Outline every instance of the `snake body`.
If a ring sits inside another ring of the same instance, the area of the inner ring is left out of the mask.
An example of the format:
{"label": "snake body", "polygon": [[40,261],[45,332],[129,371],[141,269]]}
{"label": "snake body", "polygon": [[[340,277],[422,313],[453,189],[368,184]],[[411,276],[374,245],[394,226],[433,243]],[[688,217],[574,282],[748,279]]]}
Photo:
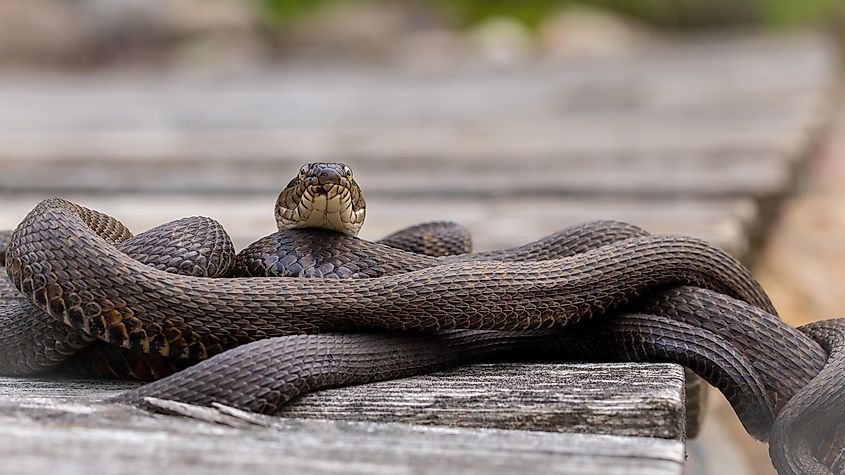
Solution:
{"label": "snake body", "polygon": [[[204,358],[255,339],[295,334],[358,330],[432,331],[453,328],[476,329],[524,330],[557,327],[621,307],[649,291],[666,286],[693,285],[730,295],[773,313],[772,305],[749,272],[728,254],[698,239],[656,236],[626,240],[565,258],[522,262],[518,267],[505,261],[478,261],[456,262],[405,273],[367,279],[333,280],[330,286],[318,279],[253,278],[224,280],[171,274],[145,265],[127,256],[86,227],[84,214],[60,200],[46,200],[32,211],[12,238],[7,254],[7,271],[19,290],[67,325],[115,345],[146,353],[156,353],[174,358]],[[75,242],[74,246],[61,246],[58,242]],[[59,221],[63,226],[41,224]],[[52,269],[61,268],[61,279]]]}
{"label": "snake body", "polygon": [[[624,223],[600,222],[572,228],[516,249],[456,256],[424,256],[395,247],[449,254],[429,239],[387,238],[382,245],[354,238],[363,216],[363,198],[345,164],[313,164],[303,167],[277,200],[276,218],[282,230],[248,247],[232,264],[244,278],[214,278],[228,272],[227,244],[204,245],[226,235],[218,230],[201,239],[179,241],[176,233],[161,241],[156,233],[132,238],[116,220],[61,199],[46,200],[33,209],[10,238],[5,262],[11,282],[27,299],[11,298],[3,305],[34,307],[16,314],[0,339],[15,351],[3,356],[4,372],[34,370],[89,351],[88,368],[100,361],[113,368],[110,357],[127,361],[133,354],[152,367],[151,361],[164,367],[155,377],[200,362],[183,371],[120,396],[119,401],[141,404],[150,395],[199,404],[218,402],[269,413],[305,390],[398,377],[485,359],[535,356],[596,360],[673,361],[687,365],[725,393],[750,434],[761,440],[772,439],[773,460],[783,473],[798,473],[794,467],[820,466],[831,472],[841,465],[843,436],[841,321],[820,322],[802,332],[780,322],[768,297],[748,270],[722,250],[693,238],[654,236]],[[805,440],[790,435],[811,433],[827,448],[809,448]],[[321,226],[329,230],[287,230],[291,221]],[[805,421],[821,418],[831,430],[821,434]],[[350,331],[413,332],[417,334],[328,334]]]}

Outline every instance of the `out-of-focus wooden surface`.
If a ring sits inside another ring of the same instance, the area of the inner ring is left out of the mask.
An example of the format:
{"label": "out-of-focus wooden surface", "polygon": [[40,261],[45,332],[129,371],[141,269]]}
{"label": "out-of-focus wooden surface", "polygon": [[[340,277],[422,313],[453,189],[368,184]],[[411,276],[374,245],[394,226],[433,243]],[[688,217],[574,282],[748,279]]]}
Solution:
{"label": "out-of-focus wooden surface", "polygon": [[819,319],[845,315],[845,302],[842,285],[845,280],[845,211],[845,110],[839,110],[834,131],[808,166],[795,196],[786,204],[760,260],[758,268],[759,276],[786,320],[797,326]]}

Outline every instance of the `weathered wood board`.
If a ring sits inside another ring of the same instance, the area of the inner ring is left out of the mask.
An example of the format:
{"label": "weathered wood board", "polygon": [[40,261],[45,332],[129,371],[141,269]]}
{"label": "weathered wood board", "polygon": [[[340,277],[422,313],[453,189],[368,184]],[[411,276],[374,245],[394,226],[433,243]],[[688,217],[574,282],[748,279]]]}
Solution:
{"label": "weathered wood board", "polygon": [[[328,155],[325,159],[345,162],[354,168],[361,184],[370,196],[404,197],[413,196],[445,196],[478,198],[519,196],[564,197],[576,195],[596,197],[618,196],[653,197],[698,196],[718,198],[743,196],[768,197],[786,188],[793,175],[788,162],[774,161],[749,152],[723,153],[715,152],[675,153],[640,156],[622,153],[600,158],[567,154],[559,150],[549,150],[546,158],[509,160],[509,156],[525,156],[520,150],[504,152],[499,147],[500,158],[492,152],[479,151],[487,160],[457,159],[453,156],[438,158],[427,152],[412,160],[380,163],[347,153]],[[216,196],[260,192],[278,192],[307,158],[284,159],[272,161],[181,159],[156,163],[144,160],[122,162],[69,160],[49,162],[0,161],[0,189],[21,192],[37,191],[59,193],[133,193],[207,194]],[[504,139],[510,143],[519,140],[539,142],[524,136]],[[421,150],[432,149],[427,145],[404,144]],[[552,129],[537,133],[546,136],[557,133]],[[279,150],[290,150],[285,144],[279,144]],[[489,145],[489,141],[479,136],[478,141]],[[719,139],[728,141],[721,133]]]}
{"label": "weathered wood board", "polygon": [[277,419],[270,428],[243,429],[133,414],[126,410],[107,415],[90,413],[72,418],[82,424],[74,424],[55,414],[50,419],[26,420],[16,413],[11,424],[0,427],[0,454],[3,458],[3,472],[10,474],[36,474],[47,473],[67,475],[152,473],[211,474],[251,473],[255,474],[302,473],[373,474],[418,473],[422,474],[467,473],[644,474],[678,474],[684,459],[683,443],[675,440],[486,429],[462,429],[386,423],[366,423]]}
{"label": "weathered wood board", "polygon": [[482,365],[429,376],[326,391],[303,397],[278,418],[250,415],[242,419],[215,413],[195,420],[93,402],[136,385],[128,383],[0,378],[0,456],[4,461],[2,473],[99,473],[132,473],[176,470],[185,473],[278,473],[282,471],[321,473],[514,473],[526,471],[548,473],[678,473],[684,459],[683,371],[675,365],[540,364],[536,365]]}
{"label": "weathered wood board", "polygon": [[[471,365],[423,376],[327,390],[304,395],[283,409],[279,417],[296,418],[393,422],[475,428],[492,428],[558,432],[588,433],[683,440],[684,422],[684,372],[676,365],[667,364],[509,363]],[[0,378],[0,411],[18,407],[51,407],[68,403],[90,403],[139,385],[134,382],[108,381],[91,381],[56,378],[44,379]]]}
{"label": "weathered wood board", "polygon": [[474,365],[443,373],[318,392],[304,396],[280,412],[283,417],[384,422],[396,421],[417,424],[620,435],[683,440],[685,427],[683,371],[675,365],[612,364],[608,365],[582,364],[490,364]]}

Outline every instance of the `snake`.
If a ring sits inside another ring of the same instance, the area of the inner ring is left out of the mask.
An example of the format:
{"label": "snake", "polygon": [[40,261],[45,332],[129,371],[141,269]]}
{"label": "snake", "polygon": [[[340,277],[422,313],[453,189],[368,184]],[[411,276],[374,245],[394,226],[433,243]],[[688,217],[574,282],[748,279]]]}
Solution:
{"label": "snake", "polygon": [[614,221],[598,221],[575,226],[519,247],[496,251],[463,253],[469,233],[450,223],[429,223],[371,242],[358,238],[367,206],[350,167],[339,163],[305,164],[278,196],[274,213],[279,230],[235,254],[225,230],[213,219],[197,217],[174,221],[133,237],[117,219],[57,197],[41,201],[1,243],[8,280],[0,284],[0,374],[33,374],[63,365],[93,374],[155,380],[107,401],[143,406],[153,397],[201,405],[219,404],[271,414],[306,391],[414,375],[480,361],[545,358],[584,361],[680,362],[724,393],[751,437],[770,442],[770,454],[778,473],[843,473],[845,396],[842,382],[845,359],[845,319],[831,319],[795,329],[780,320],[768,296],[748,269],[720,248],[692,237],[651,235],[637,226]]}

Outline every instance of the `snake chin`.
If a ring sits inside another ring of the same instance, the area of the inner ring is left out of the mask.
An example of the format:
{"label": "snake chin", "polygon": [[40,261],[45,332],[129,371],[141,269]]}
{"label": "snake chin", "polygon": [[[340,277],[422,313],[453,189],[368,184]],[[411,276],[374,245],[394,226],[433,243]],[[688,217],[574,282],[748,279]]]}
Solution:
{"label": "snake chin", "polygon": [[353,209],[353,205],[350,190],[340,185],[314,185],[306,188],[301,201],[294,214],[297,219],[291,221],[288,225],[290,229],[305,228],[321,228],[341,232],[347,234],[357,235],[363,223],[363,211],[356,213]]}
{"label": "snake chin", "polygon": [[302,167],[297,177],[280,193],[276,206],[276,219],[279,230],[310,228],[317,228],[335,231],[350,235],[357,235],[364,221],[365,215],[365,202],[359,187],[352,177],[352,173],[348,166],[338,163],[312,163]]}

